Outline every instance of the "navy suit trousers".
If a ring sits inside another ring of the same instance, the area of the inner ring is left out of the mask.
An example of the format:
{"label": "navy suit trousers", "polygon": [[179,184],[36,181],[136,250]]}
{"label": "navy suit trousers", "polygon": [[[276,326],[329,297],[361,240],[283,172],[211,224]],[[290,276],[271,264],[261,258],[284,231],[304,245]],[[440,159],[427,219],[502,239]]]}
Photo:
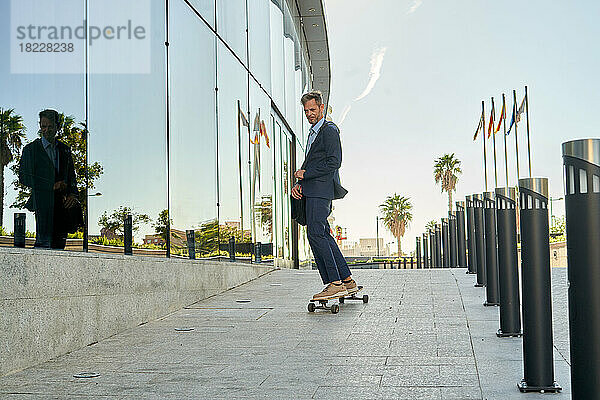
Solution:
{"label": "navy suit trousers", "polygon": [[328,283],[349,277],[351,273],[345,260],[335,240],[330,234],[331,230],[327,218],[331,212],[331,200],[327,199],[311,197],[306,197],[306,204],[307,237],[314,256],[316,264],[324,284]]}

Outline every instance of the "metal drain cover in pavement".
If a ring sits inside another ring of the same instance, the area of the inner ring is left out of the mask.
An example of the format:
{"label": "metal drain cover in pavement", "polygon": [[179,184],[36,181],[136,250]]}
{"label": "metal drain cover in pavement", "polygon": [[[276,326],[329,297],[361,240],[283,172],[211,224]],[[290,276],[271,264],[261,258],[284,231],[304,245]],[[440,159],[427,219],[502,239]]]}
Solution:
{"label": "metal drain cover in pavement", "polygon": [[176,330],[174,331],[181,332],[189,332],[194,330],[194,328],[192,327],[179,327],[174,329]]}
{"label": "metal drain cover in pavement", "polygon": [[97,373],[87,372],[83,372],[78,374],[73,375],[73,377],[78,378],[87,378],[85,379],[98,377],[101,375]]}
{"label": "metal drain cover in pavement", "polygon": [[235,301],[238,303],[249,303],[252,301],[248,299],[240,299]]}

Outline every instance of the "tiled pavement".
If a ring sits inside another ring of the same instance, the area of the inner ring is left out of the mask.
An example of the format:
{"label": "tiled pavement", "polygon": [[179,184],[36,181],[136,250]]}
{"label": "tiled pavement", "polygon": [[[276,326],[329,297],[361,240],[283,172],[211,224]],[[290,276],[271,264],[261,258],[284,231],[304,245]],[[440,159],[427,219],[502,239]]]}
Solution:
{"label": "tiled pavement", "polygon": [[[356,270],[355,277],[370,297],[369,303],[345,302],[337,315],[325,312],[308,313],[306,299],[321,287],[316,271],[280,270],[220,295],[197,303],[170,315],[38,366],[0,379],[0,398],[5,399],[247,399],[507,399],[570,398],[565,269],[553,269],[553,295],[556,379],[564,389],[561,394],[520,394],[515,385],[522,377],[522,340],[517,338],[497,339],[498,308],[483,307],[484,289],[472,287],[475,279],[463,269],[447,270]],[[79,380],[72,375],[90,371],[101,375],[95,378]],[[178,332],[175,328],[195,328],[188,332]]]}

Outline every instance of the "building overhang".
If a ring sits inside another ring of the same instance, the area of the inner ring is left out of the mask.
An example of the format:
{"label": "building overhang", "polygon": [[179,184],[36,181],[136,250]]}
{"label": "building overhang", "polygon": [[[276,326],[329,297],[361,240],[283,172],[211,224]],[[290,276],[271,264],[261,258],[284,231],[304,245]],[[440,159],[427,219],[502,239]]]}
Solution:
{"label": "building overhang", "polygon": [[308,67],[312,89],[320,90],[323,94],[325,104],[328,104],[330,90],[331,74],[329,46],[328,42],[326,20],[326,15],[323,0],[287,0],[300,36],[302,48],[308,62]]}

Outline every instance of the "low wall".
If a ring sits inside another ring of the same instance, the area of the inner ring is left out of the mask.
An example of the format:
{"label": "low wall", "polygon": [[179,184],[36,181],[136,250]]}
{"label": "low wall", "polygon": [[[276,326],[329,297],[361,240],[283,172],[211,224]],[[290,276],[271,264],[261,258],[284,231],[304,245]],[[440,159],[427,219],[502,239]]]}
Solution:
{"label": "low wall", "polygon": [[182,260],[161,258],[28,249],[2,248],[0,252],[0,344],[0,376],[17,371],[99,341],[120,332],[165,315],[181,308],[249,281],[273,270],[274,266],[198,260]]}
{"label": "low wall", "polygon": [[[551,242],[549,248],[550,246],[550,264],[551,268],[568,267],[567,250],[566,241],[561,241],[559,242]],[[521,265],[521,250],[519,246],[518,251],[518,265]]]}

